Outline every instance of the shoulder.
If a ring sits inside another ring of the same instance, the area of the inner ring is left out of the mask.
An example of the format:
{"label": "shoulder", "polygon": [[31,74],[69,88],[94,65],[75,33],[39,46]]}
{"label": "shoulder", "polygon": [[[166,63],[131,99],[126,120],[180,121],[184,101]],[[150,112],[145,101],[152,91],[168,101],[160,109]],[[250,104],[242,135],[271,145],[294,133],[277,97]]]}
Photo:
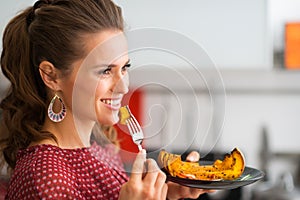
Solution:
{"label": "shoulder", "polygon": [[58,195],[69,194],[67,193],[71,191],[74,195],[75,178],[72,172],[72,168],[68,162],[68,158],[63,150],[57,147],[50,145],[38,145],[30,147],[19,152],[18,157],[17,164],[13,174],[11,182],[9,188],[8,195],[14,195],[12,196],[22,195],[29,195],[30,198],[36,197],[40,198],[45,196],[54,195],[53,197],[63,197]]}
{"label": "shoulder", "polygon": [[32,146],[19,152],[17,158],[17,163],[16,168],[22,169],[26,169],[30,171],[37,172],[41,171],[42,172],[62,165],[64,166],[68,164],[67,154],[64,150],[52,145],[41,144],[43,145],[40,145]]}
{"label": "shoulder", "polygon": [[30,147],[20,152],[20,156],[18,159],[16,168],[23,171],[23,172],[32,173],[36,179],[40,178],[38,177],[51,178],[56,175],[56,172],[63,175],[59,177],[69,177],[72,170],[71,157],[74,157],[72,151],[68,151],[60,148],[56,146],[45,144],[42,145],[38,145]]}

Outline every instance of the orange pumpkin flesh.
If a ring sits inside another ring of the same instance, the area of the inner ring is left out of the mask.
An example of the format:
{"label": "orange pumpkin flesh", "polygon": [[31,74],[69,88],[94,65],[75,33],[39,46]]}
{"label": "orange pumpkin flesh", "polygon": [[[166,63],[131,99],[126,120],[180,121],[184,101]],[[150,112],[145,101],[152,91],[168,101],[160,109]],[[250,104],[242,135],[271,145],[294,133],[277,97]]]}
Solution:
{"label": "orange pumpkin flesh", "polygon": [[233,180],[239,178],[242,174],[244,170],[245,166],[245,161],[244,157],[242,153],[239,149],[235,148],[230,154],[226,154],[223,160],[217,160],[211,165],[199,165],[199,163],[190,162],[182,161],[180,155],[172,154],[167,152],[163,149],[159,154],[158,159],[158,163],[160,167],[165,169],[171,176],[191,179],[200,180],[207,180],[211,181],[216,180]]}
{"label": "orange pumpkin flesh", "polygon": [[119,111],[119,116],[120,118],[119,123],[125,125],[126,125],[126,120],[130,118],[130,113],[127,107],[128,106],[124,106],[120,108]]}

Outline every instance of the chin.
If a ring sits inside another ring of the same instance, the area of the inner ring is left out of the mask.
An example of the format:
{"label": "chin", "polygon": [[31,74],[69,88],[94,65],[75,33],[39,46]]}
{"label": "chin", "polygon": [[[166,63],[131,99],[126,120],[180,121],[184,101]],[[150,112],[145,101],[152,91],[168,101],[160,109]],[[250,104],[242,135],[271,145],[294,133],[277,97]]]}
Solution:
{"label": "chin", "polygon": [[96,112],[98,123],[102,124],[103,125],[111,126],[117,124],[119,121],[119,111],[111,111],[107,112],[103,111],[104,112]]}
{"label": "chin", "polygon": [[119,112],[114,112],[116,113],[112,115],[112,120],[113,124],[117,124],[118,123],[120,119],[119,116]]}
{"label": "chin", "polygon": [[111,126],[117,124],[119,121],[119,117],[118,116],[116,117],[109,118],[103,119],[98,119],[98,121],[99,123],[104,125]]}

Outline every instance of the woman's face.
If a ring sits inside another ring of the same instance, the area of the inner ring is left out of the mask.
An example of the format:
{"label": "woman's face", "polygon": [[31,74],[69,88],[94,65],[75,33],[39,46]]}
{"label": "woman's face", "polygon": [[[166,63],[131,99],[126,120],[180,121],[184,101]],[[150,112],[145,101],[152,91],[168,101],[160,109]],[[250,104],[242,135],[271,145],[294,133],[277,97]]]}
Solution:
{"label": "woman's face", "polygon": [[129,66],[129,60],[127,50],[127,41],[122,31],[104,31],[99,33],[88,35],[86,39],[85,47],[89,53],[85,58],[74,63],[74,69],[71,75],[64,82],[63,87],[64,99],[72,112],[74,119],[82,121],[97,121],[101,124],[110,125],[117,123],[119,119],[118,115],[121,104],[122,97],[128,92],[128,76],[127,69]]}

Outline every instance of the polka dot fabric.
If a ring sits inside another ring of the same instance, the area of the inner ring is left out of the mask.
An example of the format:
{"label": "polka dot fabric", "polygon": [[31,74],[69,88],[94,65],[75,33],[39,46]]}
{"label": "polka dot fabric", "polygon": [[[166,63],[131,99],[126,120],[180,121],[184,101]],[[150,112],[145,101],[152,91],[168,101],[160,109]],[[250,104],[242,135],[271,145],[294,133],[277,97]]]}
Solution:
{"label": "polka dot fabric", "polygon": [[118,199],[119,192],[121,185],[127,181],[128,177],[124,169],[119,155],[115,153],[115,149],[112,145],[108,145],[104,148],[94,143],[90,148],[70,149],[64,149],[51,145],[46,144],[30,147],[18,153],[17,163],[6,195],[6,199],[68,199]]}

